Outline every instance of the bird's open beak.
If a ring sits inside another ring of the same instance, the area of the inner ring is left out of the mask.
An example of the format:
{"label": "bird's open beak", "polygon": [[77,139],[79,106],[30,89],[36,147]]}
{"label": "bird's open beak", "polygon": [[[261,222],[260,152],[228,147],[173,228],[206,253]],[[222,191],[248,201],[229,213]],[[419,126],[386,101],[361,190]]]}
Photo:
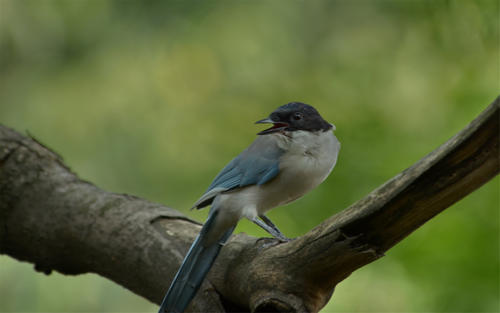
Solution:
{"label": "bird's open beak", "polygon": [[273,124],[273,126],[258,133],[256,134],[259,135],[263,135],[281,131],[285,129],[289,126],[289,124],[280,122],[276,122],[272,120],[269,118],[265,118],[254,123],[257,124],[267,124],[265,123]]}

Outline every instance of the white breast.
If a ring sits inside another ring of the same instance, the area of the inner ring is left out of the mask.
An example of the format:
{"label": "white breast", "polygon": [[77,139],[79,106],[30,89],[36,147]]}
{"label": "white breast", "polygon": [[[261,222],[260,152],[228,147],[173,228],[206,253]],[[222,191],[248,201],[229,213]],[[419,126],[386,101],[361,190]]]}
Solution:
{"label": "white breast", "polygon": [[219,198],[222,209],[235,219],[245,217],[251,219],[257,215],[263,214],[274,207],[289,203],[301,197],[324,181],[335,165],[340,147],[340,143],[331,131],[308,132],[304,131],[294,131],[286,134],[278,133],[269,135],[283,150],[288,151],[280,158],[280,172],[276,178],[261,186],[254,185],[221,194]]}
{"label": "white breast", "polygon": [[267,194],[262,199],[270,199],[262,201],[261,206],[258,208],[259,212],[264,212],[276,206],[286,204],[299,198],[317,186],[326,179],[335,165],[340,147],[340,143],[331,131],[308,132],[306,131],[295,131],[291,133],[291,137],[281,139],[280,144],[286,152],[280,160],[280,173],[275,180],[271,181],[268,186],[261,186],[261,193]]}

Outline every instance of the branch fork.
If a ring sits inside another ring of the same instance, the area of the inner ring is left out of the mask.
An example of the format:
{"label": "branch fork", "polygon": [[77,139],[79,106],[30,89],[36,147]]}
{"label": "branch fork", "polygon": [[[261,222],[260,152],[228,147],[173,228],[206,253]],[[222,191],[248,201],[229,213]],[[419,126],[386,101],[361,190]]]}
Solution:
{"label": "branch fork", "polygon": [[[496,176],[500,170],[499,145],[500,98],[496,98],[477,118],[451,139],[409,168],[405,170],[345,210],[329,218],[303,236],[285,243],[238,234],[227,243],[188,310],[192,312],[318,312],[329,300],[336,285],[357,269],[379,259],[389,249],[437,214]],[[35,269],[48,274],[53,270],[73,275],[91,272],[101,275],[156,303],[160,302],[191,243],[200,229],[200,225],[175,210],[132,196],[107,192],[79,178],[65,165],[59,156],[35,140],[0,125],[0,253],[35,264]]]}

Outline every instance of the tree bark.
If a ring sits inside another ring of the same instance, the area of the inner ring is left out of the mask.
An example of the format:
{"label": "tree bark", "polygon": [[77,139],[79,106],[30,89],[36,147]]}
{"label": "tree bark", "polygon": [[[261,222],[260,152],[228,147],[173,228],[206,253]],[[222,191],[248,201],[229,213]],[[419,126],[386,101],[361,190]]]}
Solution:
{"label": "tree bark", "polygon": [[[500,170],[499,145],[500,96],[473,121],[454,137],[409,168],[399,174],[347,209],[329,218],[306,234],[289,243],[281,243],[269,238],[256,238],[241,234],[235,235],[224,248],[188,310],[194,312],[249,312],[317,312],[327,303],[336,285],[357,269],[379,258],[389,249],[434,216],[496,176]],[[56,270],[64,274],[97,273],[156,303],[160,302],[190,245],[200,228],[199,224],[174,210],[130,195],[106,192],[79,178],[65,165],[60,157],[32,138],[24,136],[4,126],[0,126],[0,253],[35,264],[35,269],[47,273]]]}

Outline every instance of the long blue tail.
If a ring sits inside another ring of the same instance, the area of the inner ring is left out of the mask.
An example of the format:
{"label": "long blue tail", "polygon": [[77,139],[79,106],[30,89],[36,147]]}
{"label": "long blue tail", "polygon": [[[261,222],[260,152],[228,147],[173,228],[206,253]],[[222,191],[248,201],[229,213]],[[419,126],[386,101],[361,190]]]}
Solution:
{"label": "long blue tail", "polygon": [[220,240],[210,245],[206,246],[204,240],[208,232],[213,226],[218,212],[215,210],[210,213],[208,218],[187,254],[171,285],[160,306],[159,313],[182,313],[195,295],[216,258],[221,248],[233,232],[234,227],[232,227],[224,233]]}

